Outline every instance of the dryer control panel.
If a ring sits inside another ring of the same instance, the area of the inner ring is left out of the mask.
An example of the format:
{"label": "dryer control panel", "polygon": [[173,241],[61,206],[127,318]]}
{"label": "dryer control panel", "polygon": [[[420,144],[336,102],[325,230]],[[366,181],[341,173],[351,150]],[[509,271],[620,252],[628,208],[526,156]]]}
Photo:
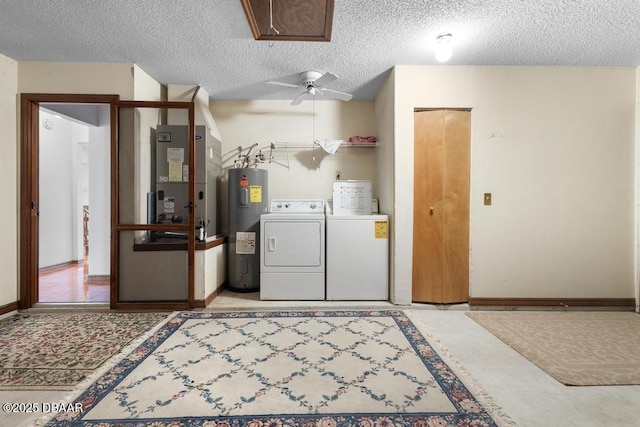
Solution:
{"label": "dryer control panel", "polygon": [[324,200],[292,199],[272,199],[270,205],[270,213],[324,213]]}

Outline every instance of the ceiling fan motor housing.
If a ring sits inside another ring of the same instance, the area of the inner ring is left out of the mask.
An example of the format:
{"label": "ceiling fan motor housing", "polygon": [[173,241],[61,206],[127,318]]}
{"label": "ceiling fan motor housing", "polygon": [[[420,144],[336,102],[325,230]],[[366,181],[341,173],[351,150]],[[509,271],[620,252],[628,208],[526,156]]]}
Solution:
{"label": "ceiling fan motor housing", "polygon": [[318,72],[314,71],[306,71],[308,72],[304,72],[300,73],[301,81],[302,81],[301,86],[308,89],[309,87],[313,87],[315,82],[318,78],[322,76],[322,74]]}

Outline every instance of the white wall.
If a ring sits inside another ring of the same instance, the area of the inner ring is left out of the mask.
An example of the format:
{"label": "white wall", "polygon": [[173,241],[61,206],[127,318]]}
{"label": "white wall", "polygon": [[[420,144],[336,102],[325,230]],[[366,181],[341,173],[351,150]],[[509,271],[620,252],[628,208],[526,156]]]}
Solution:
{"label": "white wall", "polygon": [[335,139],[346,140],[351,136],[364,136],[375,135],[374,101],[315,101],[315,125],[313,103],[308,101],[296,106],[289,105],[290,101],[212,101],[210,107],[222,135],[223,181],[223,198],[222,229],[225,233],[227,223],[226,206],[226,171],[232,167],[238,153],[237,146],[247,148],[253,144],[258,143],[252,154],[256,154],[258,148],[262,148],[265,155],[269,155],[268,145],[273,142],[281,147],[286,143],[308,143],[310,148],[279,148],[274,152],[275,162],[289,165],[289,169],[275,163],[264,163],[259,166],[268,170],[268,198],[309,198],[328,199],[332,197],[332,185],[337,171],[341,171],[341,179],[368,179],[373,181],[374,198],[377,194],[375,166],[375,148],[340,147],[334,155],[329,155],[320,148],[311,148],[313,139]]}
{"label": "white wall", "polygon": [[0,200],[0,213],[4,226],[3,243],[0,247],[0,308],[8,304],[15,303],[19,297],[17,289],[19,264],[18,259],[18,207],[19,202],[18,183],[18,142],[17,138],[18,72],[17,62],[5,56],[0,53],[0,128],[2,132],[2,138],[1,145],[4,159],[2,168],[0,168],[0,180],[3,184],[3,196]]}
{"label": "white wall", "polygon": [[88,192],[89,188],[88,147],[87,148],[89,131],[87,126],[76,125],[72,126],[71,141],[71,181],[72,187],[71,191],[72,195],[71,203],[72,209],[72,215],[71,222],[73,230],[72,243],[72,260],[82,260],[84,256],[84,237],[83,214],[83,206],[88,203]]}
{"label": "white wall", "polygon": [[197,250],[195,253],[194,288],[194,296],[195,300],[204,300],[215,292],[224,285],[227,260],[226,252],[228,247],[225,243],[206,250]]}
{"label": "white wall", "polygon": [[[379,146],[376,150],[376,177],[378,184],[379,210],[388,214],[390,223],[390,242],[393,242],[393,234],[394,224],[397,220],[395,216],[394,183],[394,171],[396,167],[394,159],[394,77],[395,71],[393,69],[389,77],[382,86],[375,100],[375,121],[377,129],[378,141]],[[411,301],[398,299],[395,290],[395,273],[393,260],[396,256],[395,245],[389,244],[389,272],[390,298],[391,302],[399,304],[407,304]],[[402,169],[403,165],[397,165],[397,169]]]}
{"label": "white wall", "polygon": [[110,275],[110,234],[111,194],[110,182],[111,170],[111,141],[110,110],[109,106],[103,105],[98,108],[98,126],[89,128],[89,142],[88,146],[89,154],[89,210],[90,214],[89,227],[89,269],[88,274],[92,276],[103,276]]}
{"label": "white wall", "polygon": [[636,144],[636,163],[635,167],[636,197],[636,207],[635,216],[636,222],[634,227],[637,231],[636,238],[636,244],[634,257],[635,261],[635,270],[636,274],[635,281],[636,311],[640,313],[640,259],[639,261],[640,252],[639,248],[640,244],[640,174],[638,173],[640,168],[640,86],[640,67],[636,67],[636,124],[635,128]]}
{"label": "white wall", "polygon": [[83,208],[89,205],[89,153],[88,140],[81,141],[74,138],[75,144],[72,145],[72,164],[74,168],[72,169],[74,187],[72,203],[74,207],[73,215],[74,233],[73,239],[74,243],[74,254],[73,259],[82,260],[84,256],[84,223],[83,219],[84,215]]}
{"label": "white wall", "polygon": [[[396,66],[395,71],[395,191],[396,203],[394,236],[395,254],[395,294],[398,301],[410,299],[411,289],[413,182],[413,108],[472,107],[471,145],[472,149],[471,171],[470,292],[472,297],[535,298],[630,298],[635,296],[634,257],[634,197],[636,74],[633,68]],[[493,207],[482,206],[483,192],[493,192]]]}
{"label": "white wall", "polygon": [[[76,227],[78,216],[74,209],[74,204],[77,185],[75,171],[77,166],[74,162],[73,147],[80,140],[74,140],[77,135],[73,126],[80,126],[68,120],[58,117],[44,111],[40,111],[40,148],[39,153],[40,165],[39,186],[40,202],[38,208],[40,212],[39,220],[40,242],[38,258],[38,265],[42,268],[77,260],[75,243]],[[51,122],[53,128],[47,129],[43,124],[47,120]]]}

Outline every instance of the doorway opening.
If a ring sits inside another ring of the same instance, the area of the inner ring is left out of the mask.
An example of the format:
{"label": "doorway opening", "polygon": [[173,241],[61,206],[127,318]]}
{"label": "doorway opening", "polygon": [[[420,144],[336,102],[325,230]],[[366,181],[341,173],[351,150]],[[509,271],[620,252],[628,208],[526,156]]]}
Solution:
{"label": "doorway opening", "polygon": [[[39,303],[103,304],[111,302],[113,293],[111,238],[111,170],[114,121],[112,112],[119,95],[65,94],[26,94],[21,94],[20,124],[20,258],[19,309],[28,309]],[[58,288],[60,294],[55,297],[39,293],[41,268],[43,275],[68,275]],[[92,279],[101,282],[102,295],[98,297],[94,292],[84,292],[84,267],[89,285]],[[80,289],[72,292],[72,273]],[[83,181],[89,188],[86,199],[82,193]],[[85,222],[84,205],[88,206],[89,215]],[[86,159],[86,172],[80,167]],[[59,290],[69,291],[67,296]],[[76,264],[74,269],[65,268]],[[85,247],[85,224],[87,238]]]}
{"label": "doorway opening", "polygon": [[38,303],[110,303],[110,223],[109,219],[110,199],[110,104],[41,103],[39,108],[38,175],[39,196],[38,271]]}

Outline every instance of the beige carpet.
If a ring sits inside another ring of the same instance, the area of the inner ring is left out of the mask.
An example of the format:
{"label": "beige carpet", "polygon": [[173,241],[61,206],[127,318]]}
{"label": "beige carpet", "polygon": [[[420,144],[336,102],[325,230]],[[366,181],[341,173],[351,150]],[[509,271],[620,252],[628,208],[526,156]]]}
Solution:
{"label": "beige carpet", "polygon": [[640,314],[628,312],[519,312],[472,312],[467,315],[497,337],[554,378],[566,385],[640,385]]}

